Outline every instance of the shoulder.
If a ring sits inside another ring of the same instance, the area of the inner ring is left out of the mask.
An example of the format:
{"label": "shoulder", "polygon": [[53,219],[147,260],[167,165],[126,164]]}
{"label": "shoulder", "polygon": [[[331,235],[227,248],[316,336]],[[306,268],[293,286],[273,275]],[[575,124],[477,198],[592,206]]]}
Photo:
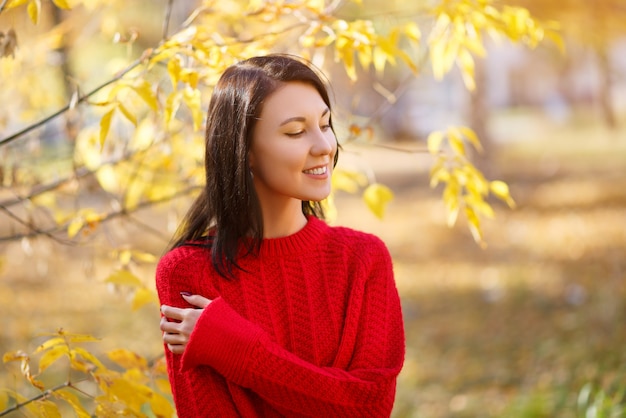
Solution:
{"label": "shoulder", "polygon": [[157,265],[156,273],[157,277],[169,276],[181,271],[187,273],[195,271],[200,271],[210,265],[210,251],[205,247],[193,245],[182,245],[171,250],[162,256]]}
{"label": "shoulder", "polygon": [[381,238],[373,234],[343,226],[329,226],[326,234],[327,238],[335,249],[353,254],[354,256],[362,261],[366,261],[381,258],[386,259],[390,258],[388,248]]}

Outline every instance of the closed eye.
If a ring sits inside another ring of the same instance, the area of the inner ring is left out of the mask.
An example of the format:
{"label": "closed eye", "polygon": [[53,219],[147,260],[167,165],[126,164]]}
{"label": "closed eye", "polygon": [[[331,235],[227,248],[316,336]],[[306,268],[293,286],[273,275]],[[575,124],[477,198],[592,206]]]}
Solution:
{"label": "closed eye", "polygon": [[305,132],[303,131],[298,131],[300,132],[286,133],[284,134],[287,135],[289,137],[295,138],[300,136]]}

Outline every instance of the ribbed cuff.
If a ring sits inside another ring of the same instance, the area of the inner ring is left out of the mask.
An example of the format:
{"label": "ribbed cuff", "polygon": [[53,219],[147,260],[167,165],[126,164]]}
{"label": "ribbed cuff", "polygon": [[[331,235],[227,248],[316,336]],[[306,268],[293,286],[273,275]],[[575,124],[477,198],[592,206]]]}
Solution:
{"label": "ribbed cuff", "polygon": [[220,296],[214,300],[205,308],[196,325],[191,335],[190,340],[183,354],[181,364],[181,370],[185,371],[199,365],[211,366],[221,374],[234,382],[241,382],[242,375],[250,358],[253,347],[259,340],[263,332],[261,328],[244,318],[229,306]]}

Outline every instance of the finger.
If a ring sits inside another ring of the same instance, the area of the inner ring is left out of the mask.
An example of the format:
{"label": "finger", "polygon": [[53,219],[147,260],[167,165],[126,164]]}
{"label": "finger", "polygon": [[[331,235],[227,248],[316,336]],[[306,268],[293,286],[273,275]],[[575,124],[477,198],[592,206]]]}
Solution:
{"label": "finger", "polygon": [[185,346],[183,345],[173,344],[175,345],[169,344],[167,346],[170,351],[175,354],[183,354]]}
{"label": "finger", "polygon": [[179,320],[179,321],[183,319],[183,315],[184,309],[182,309],[167,305],[162,305],[161,308],[161,312],[166,318],[171,319]]}
{"label": "finger", "polygon": [[164,343],[168,344],[169,345],[183,345],[187,343],[187,339],[183,336],[179,334],[175,333],[164,333],[162,338],[163,338]]}
{"label": "finger", "polygon": [[166,317],[162,317],[160,321],[160,330],[164,332],[171,333],[179,333],[180,331],[180,323],[178,322],[174,322],[168,321]]}
{"label": "finger", "polygon": [[181,294],[181,295],[186,301],[192,305],[200,308],[204,308],[210,304],[212,300],[211,300],[200,295],[194,295],[186,296],[188,295]]}

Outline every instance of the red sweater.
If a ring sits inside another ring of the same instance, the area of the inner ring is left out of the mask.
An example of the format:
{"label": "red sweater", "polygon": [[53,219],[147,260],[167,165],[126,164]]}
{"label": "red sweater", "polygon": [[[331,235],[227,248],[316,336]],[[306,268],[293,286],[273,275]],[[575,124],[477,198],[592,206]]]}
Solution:
{"label": "red sweater", "polygon": [[178,417],[389,417],[394,402],[396,381],[404,360],[404,333],[400,303],[393,276],[391,259],[383,242],[374,236],[342,227],[330,227],[312,216],[303,229],[288,237],[263,240],[259,256],[246,256],[239,262],[245,271],[236,270],[237,278],[229,281],[217,275],[210,261],[209,249],[185,245],[170,251],[160,260],[155,277],[161,303],[181,307],[188,307],[180,295],[181,290],[202,295],[213,300],[200,316],[183,356],[166,351],[169,375]]}

